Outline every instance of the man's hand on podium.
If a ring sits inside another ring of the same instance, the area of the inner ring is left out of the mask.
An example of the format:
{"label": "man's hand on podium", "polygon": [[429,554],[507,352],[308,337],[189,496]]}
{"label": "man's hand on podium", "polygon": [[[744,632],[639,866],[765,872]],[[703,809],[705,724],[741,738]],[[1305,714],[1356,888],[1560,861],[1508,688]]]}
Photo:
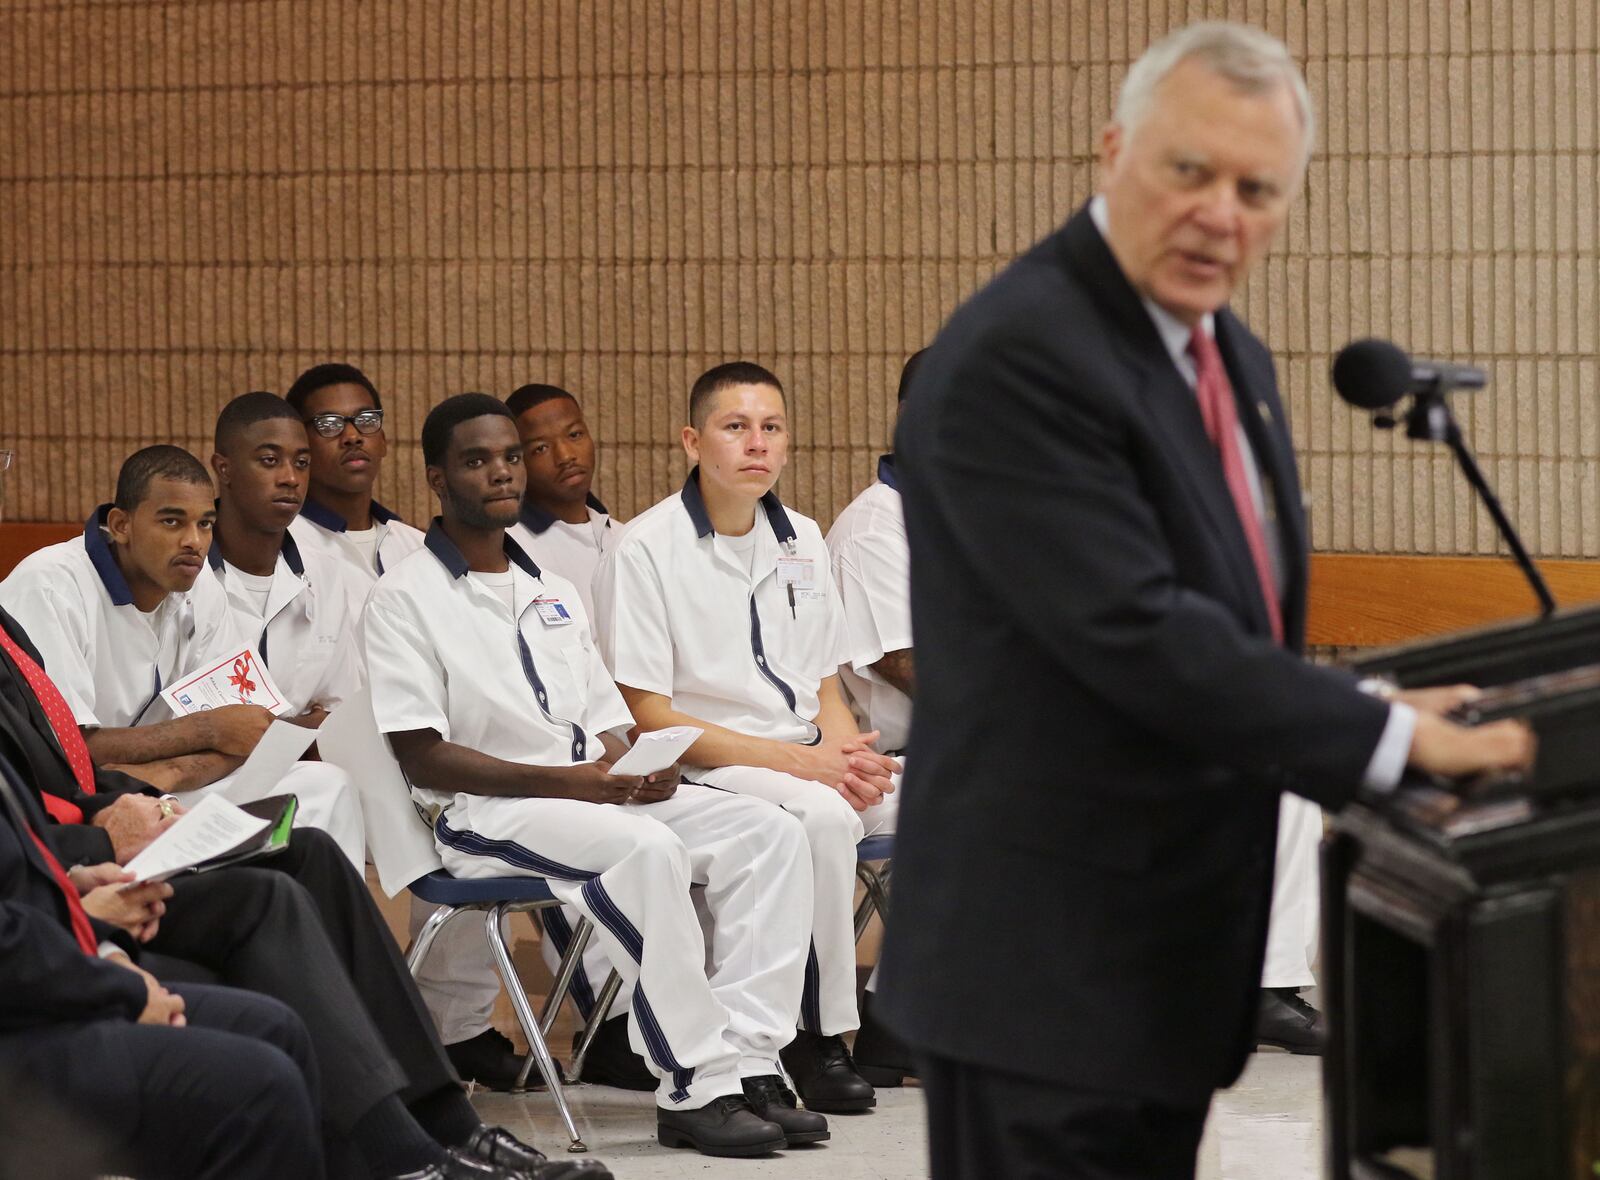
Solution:
{"label": "man's hand on podium", "polygon": [[1536,750],[1536,739],[1530,727],[1522,721],[1504,720],[1466,728],[1447,720],[1437,712],[1420,705],[1407,763],[1416,770],[1448,779],[1462,779],[1485,773],[1526,770],[1532,766]]}
{"label": "man's hand on podium", "polygon": [[1447,716],[1456,709],[1482,696],[1482,689],[1466,684],[1456,684],[1394,691],[1388,698],[1411,706],[1421,713],[1430,713],[1441,716]]}

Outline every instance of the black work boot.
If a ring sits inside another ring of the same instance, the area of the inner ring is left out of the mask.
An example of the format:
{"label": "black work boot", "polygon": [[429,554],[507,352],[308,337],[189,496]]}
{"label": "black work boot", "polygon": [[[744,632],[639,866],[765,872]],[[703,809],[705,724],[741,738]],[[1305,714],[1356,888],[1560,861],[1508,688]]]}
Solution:
{"label": "black work boot", "polygon": [[743,1095],[726,1095],[714,1099],[705,1106],[690,1110],[669,1110],[658,1107],[658,1142],[665,1147],[692,1147],[707,1156],[745,1157],[769,1154],[788,1145],[781,1126],[757,1116]]}
{"label": "black work boot", "polygon": [[792,1042],[780,1052],[781,1059],[807,1109],[827,1113],[846,1113],[868,1110],[877,1104],[873,1089],[857,1072],[848,1049],[839,1035],[824,1036],[800,1030]]}
{"label": "black work boot", "polygon": [[796,1096],[778,1075],[764,1075],[745,1079],[742,1083],[745,1096],[757,1116],[778,1125],[783,1131],[789,1146],[825,1141],[830,1138],[827,1121],[821,1114],[797,1108]]}

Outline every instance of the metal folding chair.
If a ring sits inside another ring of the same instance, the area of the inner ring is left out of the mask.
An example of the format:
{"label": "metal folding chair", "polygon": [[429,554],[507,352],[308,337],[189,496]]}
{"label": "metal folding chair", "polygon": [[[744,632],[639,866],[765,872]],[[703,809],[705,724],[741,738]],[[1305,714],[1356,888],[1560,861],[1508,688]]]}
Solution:
{"label": "metal folding chair", "polygon": [[855,937],[859,940],[875,911],[886,921],[889,905],[889,890],[894,842],[894,834],[867,837],[857,844],[857,876],[864,887],[865,892],[855,911],[854,918]]}
{"label": "metal folding chair", "polygon": [[[543,878],[521,876],[473,879],[456,878],[444,870],[435,870],[414,881],[409,889],[422,900],[440,906],[419,932],[407,956],[407,967],[415,976],[440,929],[458,914],[466,910],[483,911],[487,938],[499,972],[530,1050],[516,1085],[523,1088],[533,1065],[537,1063],[567,1132],[570,1152],[588,1151],[579,1136],[564,1093],[561,1074],[545,1041],[593,929],[586,919],[581,921],[559,966],[555,983],[547,997],[542,1019],[536,1017],[517,976],[505,939],[504,922],[507,915],[560,905]],[[615,972],[605,992],[607,1006],[616,993]],[[598,1004],[589,1021],[596,1029],[603,1010]],[[586,1027],[584,1049],[594,1032]]]}

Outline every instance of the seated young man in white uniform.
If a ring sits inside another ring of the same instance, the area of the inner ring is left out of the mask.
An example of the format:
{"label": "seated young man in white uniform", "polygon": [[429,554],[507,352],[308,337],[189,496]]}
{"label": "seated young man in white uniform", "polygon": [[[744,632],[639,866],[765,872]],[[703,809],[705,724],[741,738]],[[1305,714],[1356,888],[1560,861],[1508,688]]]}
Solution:
{"label": "seated young man in white uniform", "polygon": [[609,667],[642,730],[689,724],[706,730],[684,758],[690,780],[767,800],[802,820],[813,860],[813,943],[800,1031],[783,1058],[808,1108],[830,1111],[866,1110],[876,1103],[872,1089],[856,1072],[841,1035],[857,1027],[853,914],[856,844],[865,833],[892,826],[896,761],[872,750],[876,734],[859,732],[838,684],[838,666],[846,659],[842,620],[821,532],[812,520],[784,508],[773,490],[787,460],[788,428],[784,394],[775,376],[759,366],[742,362],[716,366],[694,384],[682,443],[696,466],[682,489],[625,525],[595,580],[598,632]]}
{"label": "seated young man in white uniform", "polygon": [[[213,786],[226,797],[226,782],[271,725],[273,716],[259,705],[230,705],[177,718],[161,696],[161,689],[213,659],[229,657],[256,638],[238,633],[223,589],[207,564],[216,512],[210,475],[199,461],[178,447],[154,446],[135,453],[121,466],[114,503],[97,508],[82,538],[50,546],[27,557],[0,585],[0,602],[34,638],[48,671],[74,713],[95,762],[133,775],[166,792],[192,792]],[[300,797],[299,824],[327,829],[356,864],[361,864],[363,844],[359,811],[352,817],[345,801],[354,795],[343,775],[334,783],[316,763],[302,763],[290,771],[277,788]]]}
{"label": "seated young man in white uniform", "polygon": [[[875,749],[898,758],[906,753],[910,731],[914,677],[910,605],[910,559],[902,506],[896,484],[893,454],[879,458],[876,479],[839,514],[826,538],[844,617],[848,659],[840,667],[840,679],[861,728],[878,733]],[[862,999],[861,1026],[852,1050],[859,1072],[874,1086],[899,1086],[915,1069],[910,1052],[872,1014],[872,995],[876,981],[875,971]],[[902,407],[923,351],[907,359],[900,377],[897,404]]]}
{"label": "seated young man in white uniform", "polygon": [[[374,383],[358,368],[344,363],[321,363],[298,375],[284,397],[303,422],[310,451],[309,492],[289,531],[303,555],[322,555],[345,592],[357,627],[370,590],[385,570],[422,546],[424,535],[377,501],[373,494],[387,451],[381,400]],[[441,931],[415,980],[454,1067],[462,1078],[490,1089],[510,1090],[519,1078],[522,1062],[510,1040],[490,1023],[501,985],[480,923],[451,922]],[[411,896],[410,933],[413,940],[437,907]]]}
{"label": "seated young man in white uniform", "polygon": [[311,450],[308,494],[289,530],[303,553],[319,553],[334,559],[357,616],[377,576],[423,544],[423,534],[374,499],[373,492],[387,448],[380,397],[374,384],[355,366],[325,362],[304,371],[294,382],[284,397],[304,423]]}
{"label": "seated young man in white uniform", "polygon": [[[676,767],[646,777],[609,774],[633,720],[598,656],[580,599],[571,583],[540,568],[505,532],[516,518],[524,486],[521,443],[508,409],[486,394],[465,394],[445,400],[428,415],[422,438],[428,481],[441,505],[424,548],[387,571],[369,600],[363,629],[376,718],[433,823],[436,842],[447,869],[461,877],[542,876],[560,899],[584,913],[632,985],[632,1040],[657,1077],[658,1137],[665,1146],[689,1145],[709,1154],[752,1155],[828,1137],[824,1118],[796,1108],[777,1061],[798,1012],[810,924],[810,868],[800,827],[788,816],[735,795],[677,782]],[[716,921],[708,947],[688,891],[700,885]]]}
{"label": "seated young man in white uniform", "polygon": [[[316,729],[333,707],[359,691],[363,679],[349,602],[327,559],[316,553],[302,553],[287,531],[306,494],[309,449],[299,416],[276,394],[255,391],[231,400],[218,415],[212,464],[218,491],[218,510],[208,564],[227,595],[238,637],[254,644],[271,678],[285,698],[295,722]],[[364,867],[361,800],[343,769],[311,760],[296,767],[297,784],[312,778],[324,780],[319,793],[335,810],[324,822],[359,869]],[[225,782],[209,789],[226,791]]]}
{"label": "seated young man in white uniform", "polygon": [[[592,583],[597,566],[614,532],[609,512],[591,491],[598,447],[575,397],[557,386],[535,383],[521,386],[506,399],[522,440],[526,485],[519,520],[508,532],[542,569],[558,574],[574,584],[587,614],[593,619]],[[580,1081],[651,1092],[657,1085],[645,1062],[630,1046],[627,1019],[629,996],[623,987],[613,1003],[611,1016],[600,1026],[585,1058]],[[581,1014],[588,1020],[598,991],[612,968],[600,942],[591,938],[571,982],[571,994]],[[540,952],[553,973],[570,943],[577,916],[571,907],[538,911],[545,932]],[[582,1033],[574,1033],[574,1052]]]}

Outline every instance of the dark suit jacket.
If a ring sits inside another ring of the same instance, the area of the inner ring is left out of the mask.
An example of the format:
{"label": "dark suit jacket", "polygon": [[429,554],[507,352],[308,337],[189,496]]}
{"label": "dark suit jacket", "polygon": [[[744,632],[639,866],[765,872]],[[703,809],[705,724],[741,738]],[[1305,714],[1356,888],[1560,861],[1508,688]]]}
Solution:
{"label": "dark suit jacket", "polygon": [[896,910],[886,938],[882,1010],[907,1041],[948,1058],[1071,1085],[1192,1106],[1237,1076],[1250,1049],[1269,903],[1279,790],[1288,787],[1335,808],[1354,793],[1386,723],[1386,706],[1355,691],[1349,676],[1304,664],[1305,526],[1291,448],[1268,351],[1226,310],[1217,315],[1217,336],[1261,470],[1269,480],[1291,569],[1284,607],[1288,651],[1273,644],[1250,554],[1193,392],[1175,368],[1149,316],[1084,209],[1007,269],[952,316],[921,364],[898,430],[895,452],[910,544],[918,689],[895,861]]}
{"label": "dark suit jacket", "polygon": [[[4,653],[0,655],[0,748],[35,791],[52,794],[79,806],[86,821],[123,794],[140,792],[154,794],[154,789],[142,781],[116,771],[95,767],[96,791],[92,794],[81,791],[43,709],[18,668]],[[86,822],[82,824],[52,824],[52,840],[56,854],[68,865],[102,863],[114,860],[111,842],[104,830]],[[43,667],[42,658],[21,624],[0,609],[0,627],[31,657]]]}
{"label": "dark suit jacket", "polygon": [[[137,1019],[146,1004],[146,986],[133,972],[85,954],[73,936],[65,898],[24,825],[41,834],[47,831],[46,819],[11,762],[0,753],[0,896],[0,1034],[62,1023],[112,1018]],[[127,950],[129,945],[105,924],[92,920],[97,939],[118,941]]]}

